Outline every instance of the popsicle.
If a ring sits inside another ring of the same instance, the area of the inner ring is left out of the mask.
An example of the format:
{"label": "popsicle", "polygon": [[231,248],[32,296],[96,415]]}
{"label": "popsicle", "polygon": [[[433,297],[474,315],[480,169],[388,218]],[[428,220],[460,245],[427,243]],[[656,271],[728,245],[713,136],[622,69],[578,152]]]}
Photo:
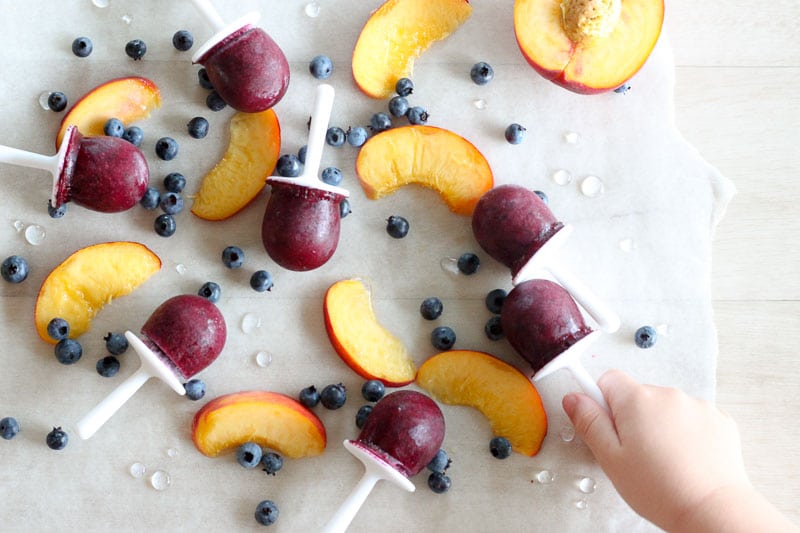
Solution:
{"label": "popsicle", "polygon": [[577,305],[568,292],[558,284],[545,279],[534,279],[518,283],[504,300],[501,312],[501,326],[510,344],[532,367],[535,373],[532,380],[537,381],[562,368],[568,369],[584,391],[606,408],[606,402],[600,389],[581,363],[580,356],[596,339],[600,333],[587,326]]}
{"label": "popsicle", "polygon": [[492,257],[510,268],[514,285],[536,277],[541,277],[541,273],[548,273],[564,286],[604,331],[613,332],[619,330],[620,322],[618,316],[587,287],[583,284],[559,261],[558,252],[569,237],[573,228],[558,221],[549,208],[533,191],[517,185],[502,185],[489,190],[478,202],[472,216],[473,233],[480,246]]}
{"label": "popsicle", "polygon": [[366,471],[357,485],[323,529],[325,533],[344,532],[379,479],[387,480],[411,493],[416,488],[409,478],[419,473],[433,458],[441,446],[445,433],[445,422],[441,411],[436,403],[426,395],[412,390],[401,390],[389,394],[376,403],[356,440],[345,440],[344,447],[364,464]]}
{"label": "popsicle", "polygon": [[265,31],[255,26],[261,14],[252,12],[229,24],[225,23],[209,0],[191,0],[216,33],[199,48],[192,58],[193,63],[203,65],[214,88],[231,107],[244,112],[259,112],[274,106],[284,95],[288,87],[290,72],[287,60],[282,50]]}
{"label": "popsicle", "polygon": [[70,201],[96,211],[110,213],[124,211],[136,205],[143,195],[149,183],[149,168],[145,157],[140,150],[130,143],[120,138],[104,136],[85,137],[73,126],[69,126],[57,154],[48,156],[0,145],[0,162],[49,171],[54,176],[50,203],[55,209]]}
{"label": "popsicle", "polygon": [[190,377],[204,369],[216,359],[224,347],[227,332],[224,319],[217,306],[205,298],[195,295],[179,295],[166,300],[153,312],[141,329],[143,339],[127,330],[125,336],[140,359],[140,367],[76,424],[77,433],[83,439],[88,439],[151,377],[158,377],[180,395],[186,394],[183,384]]}
{"label": "popsicle", "polygon": [[271,187],[271,193],[262,222],[262,241],[266,251],[275,262],[287,269],[297,271],[305,271],[317,268],[328,261],[338,246],[341,219],[339,204],[350,195],[346,189],[324,183],[319,177],[319,170],[325,138],[334,98],[334,88],[323,83],[317,87],[308,140],[306,156],[303,173],[295,179],[275,176],[268,178],[267,182]]}

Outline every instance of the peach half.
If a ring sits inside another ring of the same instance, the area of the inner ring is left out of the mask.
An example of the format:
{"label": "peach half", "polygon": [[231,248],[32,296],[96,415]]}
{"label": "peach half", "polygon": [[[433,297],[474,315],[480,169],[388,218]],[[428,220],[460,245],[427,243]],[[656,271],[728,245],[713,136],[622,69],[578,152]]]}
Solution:
{"label": "peach half", "polygon": [[388,0],[373,12],[362,29],[352,55],[352,71],[356,85],[367,95],[374,98],[388,98],[394,91],[397,80],[411,75],[415,59],[434,42],[445,38],[463,24],[471,15],[472,7],[467,0]]}
{"label": "peach half", "polygon": [[198,450],[206,456],[215,457],[227,451],[235,449],[246,442],[254,442],[265,448],[271,449],[290,458],[301,458],[319,455],[325,450],[327,440],[325,426],[315,414],[292,398],[280,393],[265,391],[245,391],[220,396],[205,404],[194,416],[191,429],[191,437]]}
{"label": "peach half", "polygon": [[326,330],[336,352],[348,366],[365,379],[378,379],[388,386],[403,386],[413,381],[416,373],[416,367],[403,343],[378,322],[372,307],[370,289],[360,279],[347,279],[335,283],[327,290],[324,301],[324,315]]}
{"label": "peach half", "polygon": [[489,421],[494,435],[506,437],[511,443],[513,450],[530,457],[538,453],[547,432],[547,417],[539,394],[529,379],[516,368],[487,353],[463,350],[443,352],[433,356],[420,366],[415,382],[439,401],[446,404],[470,406],[479,410]]}
{"label": "peach half", "polygon": [[356,163],[356,173],[367,198],[376,199],[392,193],[404,185],[415,184],[427,187],[437,191],[453,213],[467,216],[471,215],[478,201],[494,184],[493,174],[488,162],[481,152],[471,143],[452,131],[432,126],[410,125],[387,130],[369,139],[360,149]]}
{"label": "peach half", "polygon": [[545,78],[576,93],[595,94],[612,90],[624,84],[643,66],[659,38],[664,18],[664,0],[516,0],[514,7],[514,25],[517,43],[527,61]]}
{"label": "peach half", "polygon": [[263,189],[267,179],[273,172],[280,154],[281,132],[277,116],[271,108],[263,112],[251,113],[236,112],[231,119],[229,127],[230,136],[226,152],[218,163],[203,177],[200,188],[195,197],[191,212],[200,218],[208,220],[221,220],[229,218],[247,206]]}
{"label": "peach half", "polygon": [[70,324],[70,337],[78,337],[89,329],[92,320],[103,307],[114,299],[128,294],[161,269],[161,259],[144,244],[123,241],[102,243],[83,248],[75,252],[50,272],[41,285],[35,304],[34,319],[38,335],[47,342],[56,343],[47,333],[47,324],[54,318],[62,318]]}
{"label": "peach half", "polygon": [[146,78],[140,77],[124,77],[111,80],[92,89],[78,100],[74,104],[63,118],[56,139],[56,148],[59,146],[68,126],[73,125],[85,136],[96,136],[103,135],[103,129],[106,121],[111,118],[119,118],[126,126],[130,123],[147,118],[152,111],[160,107],[161,103],[160,90],[154,82]]}

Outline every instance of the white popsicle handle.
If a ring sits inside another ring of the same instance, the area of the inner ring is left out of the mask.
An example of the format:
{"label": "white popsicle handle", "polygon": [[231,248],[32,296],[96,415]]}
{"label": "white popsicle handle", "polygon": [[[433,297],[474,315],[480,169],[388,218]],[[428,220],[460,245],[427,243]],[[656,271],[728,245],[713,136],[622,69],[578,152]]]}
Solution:
{"label": "white popsicle handle", "polygon": [[223,29],[226,25],[219,13],[210,1],[211,0],[192,0],[193,4],[206,20],[213,29],[215,33]]}
{"label": "white popsicle handle", "polygon": [[323,533],[341,533],[345,532],[355,516],[371,492],[374,486],[381,478],[367,469],[358,483],[352,490],[345,501],[341,505],[322,530]]}
{"label": "white popsicle handle", "polygon": [[602,392],[595,381],[585,368],[578,358],[571,359],[566,367],[571,373],[583,391],[600,405],[607,412],[609,412],[609,408]]}
{"label": "white popsicle handle", "polygon": [[5,163],[29,168],[33,168],[48,171],[53,174],[57,175],[59,171],[59,159],[58,155],[52,156],[47,156],[27,151],[6,146],[0,144],[0,163]]}
{"label": "white popsicle handle", "polygon": [[113,390],[110,394],[85,415],[76,425],[76,429],[80,438],[85,440],[89,438],[123,406],[141,387],[146,381],[152,377],[145,367],[140,367],[135,373],[130,376]]}
{"label": "white popsicle handle", "polygon": [[332,86],[325,84],[320,84],[316,90],[314,103],[308,137],[306,156],[304,165],[304,169],[302,177],[318,179],[320,165],[328,126],[332,110],[335,92]]}
{"label": "white popsicle handle", "polygon": [[602,330],[608,333],[615,333],[620,327],[620,320],[617,314],[609,307],[591,290],[577,278],[558,260],[553,260],[545,267],[552,275],[586,311],[597,323]]}

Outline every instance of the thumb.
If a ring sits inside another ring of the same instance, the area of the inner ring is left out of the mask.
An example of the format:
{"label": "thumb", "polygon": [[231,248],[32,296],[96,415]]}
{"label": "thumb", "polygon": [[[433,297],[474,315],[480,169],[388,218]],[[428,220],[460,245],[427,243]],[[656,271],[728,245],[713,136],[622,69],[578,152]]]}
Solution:
{"label": "thumb", "polygon": [[564,396],[562,406],[575,428],[576,432],[585,442],[601,465],[613,449],[619,447],[620,443],[614,423],[607,412],[595,401],[583,393],[571,393]]}

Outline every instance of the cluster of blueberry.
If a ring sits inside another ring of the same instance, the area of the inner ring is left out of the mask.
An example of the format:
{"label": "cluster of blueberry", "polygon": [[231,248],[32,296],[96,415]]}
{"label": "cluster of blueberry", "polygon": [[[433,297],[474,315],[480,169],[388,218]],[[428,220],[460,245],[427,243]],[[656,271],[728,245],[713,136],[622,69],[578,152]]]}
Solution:
{"label": "cluster of blueberry", "polygon": [[[239,246],[229,246],[223,249],[221,256],[223,264],[228,268],[233,269],[237,269],[243,266],[245,259],[244,251]],[[273,286],[273,280],[271,274],[265,270],[257,270],[252,273],[250,280],[250,284],[251,288],[258,292],[270,291]],[[200,290],[199,294],[208,298],[215,303],[219,298],[220,290],[217,284],[209,282],[203,285]]]}
{"label": "cluster of blueberry", "polygon": [[184,204],[182,193],[186,185],[186,178],[180,173],[174,172],[167,175],[163,181],[164,191],[162,192],[152,186],[148,187],[140,201],[140,205],[146,209],[150,210],[160,207],[163,213],[155,218],[154,229],[157,234],[163,237],[169,237],[173,235],[177,228],[176,222],[174,217],[183,210]]}
{"label": "cluster of blueberry", "polygon": [[[69,438],[67,433],[60,427],[54,427],[46,436],[46,443],[48,447],[54,450],[62,450],[67,446]],[[0,420],[0,437],[6,440],[12,440],[20,431],[20,426],[17,420],[12,417],[5,417]]]}

